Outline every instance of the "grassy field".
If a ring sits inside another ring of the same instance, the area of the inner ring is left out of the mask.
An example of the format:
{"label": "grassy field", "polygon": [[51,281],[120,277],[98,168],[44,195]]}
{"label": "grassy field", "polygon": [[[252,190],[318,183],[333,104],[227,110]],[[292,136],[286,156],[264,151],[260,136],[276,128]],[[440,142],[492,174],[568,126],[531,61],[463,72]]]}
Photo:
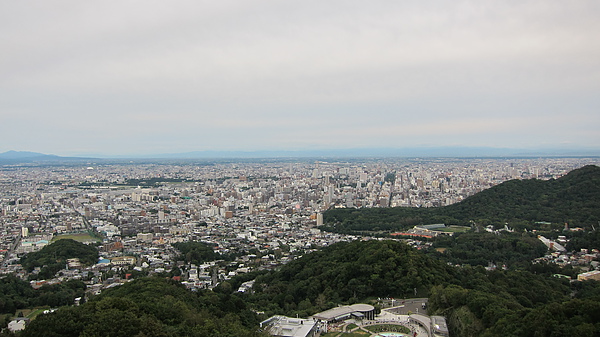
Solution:
{"label": "grassy field", "polygon": [[15,313],[15,317],[28,317],[35,309],[28,308],[26,309],[18,309]]}
{"label": "grassy field", "polygon": [[98,238],[93,236],[88,233],[76,233],[74,234],[67,234],[59,235],[53,238],[52,242],[54,242],[61,239],[72,239],[76,241],[83,242],[99,242],[102,240]]}
{"label": "grassy field", "polygon": [[331,332],[321,335],[323,337],[362,337],[369,336],[370,334],[366,332],[362,331],[357,331],[355,332]]}
{"label": "grassy field", "polygon": [[364,327],[368,330],[374,332],[372,333],[385,332],[390,331],[391,332],[410,333],[410,330],[406,327],[401,325],[389,324],[382,324],[380,325],[374,325],[366,327]]}
{"label": "grassy field", "polygon": [[46,310],[50,309],[50,307],[44,307],[40,308],[37,308],[30,312],[26,317],[32,319],[32,320],[36,318],[39,314],[41,314]]}
{"label": "grassy field", "polygon": [[465,232],[471,229],[470,227],[466,226],[458,226],[452,225],[454,226],[449,226],[438,230],[448,232],[461,232],[459,233]]}
{"label": "grassy field", "polygon": [[348,325],[347,324],[346,330],[351,330],[359,326],[355,325],[357,324],[352,323]]}

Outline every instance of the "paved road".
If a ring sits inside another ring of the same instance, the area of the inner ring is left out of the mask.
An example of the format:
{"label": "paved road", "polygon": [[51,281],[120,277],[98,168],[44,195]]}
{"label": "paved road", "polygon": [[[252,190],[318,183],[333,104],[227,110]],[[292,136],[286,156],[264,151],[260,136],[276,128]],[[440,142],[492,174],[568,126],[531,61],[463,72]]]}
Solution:
{"label": "paved road", "polygon": [[410,313],[415,313],[427,315],[427,310],[423,308],[423,304],[427,304],[428,300],[427,298],[416,298],[418,299],[394,300],[393,307],[391,301],[387,302],[384,308],[385,309],[390,312],[399,315],[408,315],[410,311]]}
{"label": "paved road", "polygon": [[19,235],[13,244],[8,251],[7,251],[5,256],[1,263],[1,266],[6,268],[8,260],[15,252],[20,243],[21,239],[21,236]]}

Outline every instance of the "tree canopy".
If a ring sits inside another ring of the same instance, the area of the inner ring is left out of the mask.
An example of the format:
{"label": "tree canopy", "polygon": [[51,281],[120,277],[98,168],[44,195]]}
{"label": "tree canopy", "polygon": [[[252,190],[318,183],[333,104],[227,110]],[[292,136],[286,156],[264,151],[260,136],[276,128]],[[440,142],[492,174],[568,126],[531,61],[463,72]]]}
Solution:
{"label": "tree canopy", "polygon": [[510,268],[527,268],[533,259],[544,256],[547,252],[548,248],[534,235],[530,233],[515,233],[503,232],[497,234],[485,232],[481,233],[456,233],[452,236],[447,236],[443,235],[436,238],[433,242],[433,248],[429,250],[433,257],[458,265],[487,266],[491,263],[499,267],[506,266]]}
{"label": "tree canopy", "polygon": [[75,280],[68,281],[60,284],[48,285],[44,285],[38,289],[33,289],[29,283],[18,278],[11,274],[0,278],[0,313],[14,313],[16,310],[38,306],[48,306],[55,307],[73,304],[76,297],[83,297],[86,286],[83,282]]}
{"label": "tree canopy", "polygon": [[205,262],[217,260],[223,258],[220,254],[214,251],[212,246],[205,243],[194,241],[190,241],[186,242],[182,242],[174,243],[173,247],[180,251],[181,255],[180,259],[188,263],[191,263],[199,265]]}
{"label": "tree canopy", "polygon": [[272,313],[306,316],[340,303],[348,303],[376,297],[404,297],[414,293],[415,288],[422,295],[426,295],[431,286],[445,282],[445,280],[454,278],[454,269],[413,249],[404,243],[390,240],[386,241],[359,241],[338,243],[306,255],[283,266],[280,270],[257,277],[255,284],[256,293],[249,298],[257,307]]}
{"label": "tree canopy", "polygon": [[64,307],[53,313],[39,316],[22,333],[21,337],[36,336],[151,336],[262,336],[257,330],[258,321],[256,315],[248,309],[243,301],[234,295],[217,293],[210,291],[191,292],[179,283],[160,278],[142,278],[106,291],[79,307]]}

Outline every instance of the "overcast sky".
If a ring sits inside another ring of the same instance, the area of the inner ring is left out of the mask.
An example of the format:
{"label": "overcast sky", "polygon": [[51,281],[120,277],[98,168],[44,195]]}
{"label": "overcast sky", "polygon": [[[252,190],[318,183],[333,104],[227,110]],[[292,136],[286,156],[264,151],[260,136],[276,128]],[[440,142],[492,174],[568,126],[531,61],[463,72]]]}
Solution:
{"label": "overcast sky", "polygon": [[600,0],[481,1],[287,1],[63,1],[0,1],[0,152],[18,150],[67,155],[98,154],[144,154],[212,150],[291,150],[382,147],[473,146],[526,148],[541,147],[600,147]]}

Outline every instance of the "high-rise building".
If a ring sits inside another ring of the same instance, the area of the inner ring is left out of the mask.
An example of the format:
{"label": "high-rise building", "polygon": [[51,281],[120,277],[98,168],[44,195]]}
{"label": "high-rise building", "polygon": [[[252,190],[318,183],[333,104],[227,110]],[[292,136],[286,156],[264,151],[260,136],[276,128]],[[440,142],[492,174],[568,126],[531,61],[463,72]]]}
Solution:
{"label": "high-rise building", "polygon": [[321,213],[317,213],[317,217],[316,218],[317,222],[317,226],[322,226],[323,224],[323,214]]}

